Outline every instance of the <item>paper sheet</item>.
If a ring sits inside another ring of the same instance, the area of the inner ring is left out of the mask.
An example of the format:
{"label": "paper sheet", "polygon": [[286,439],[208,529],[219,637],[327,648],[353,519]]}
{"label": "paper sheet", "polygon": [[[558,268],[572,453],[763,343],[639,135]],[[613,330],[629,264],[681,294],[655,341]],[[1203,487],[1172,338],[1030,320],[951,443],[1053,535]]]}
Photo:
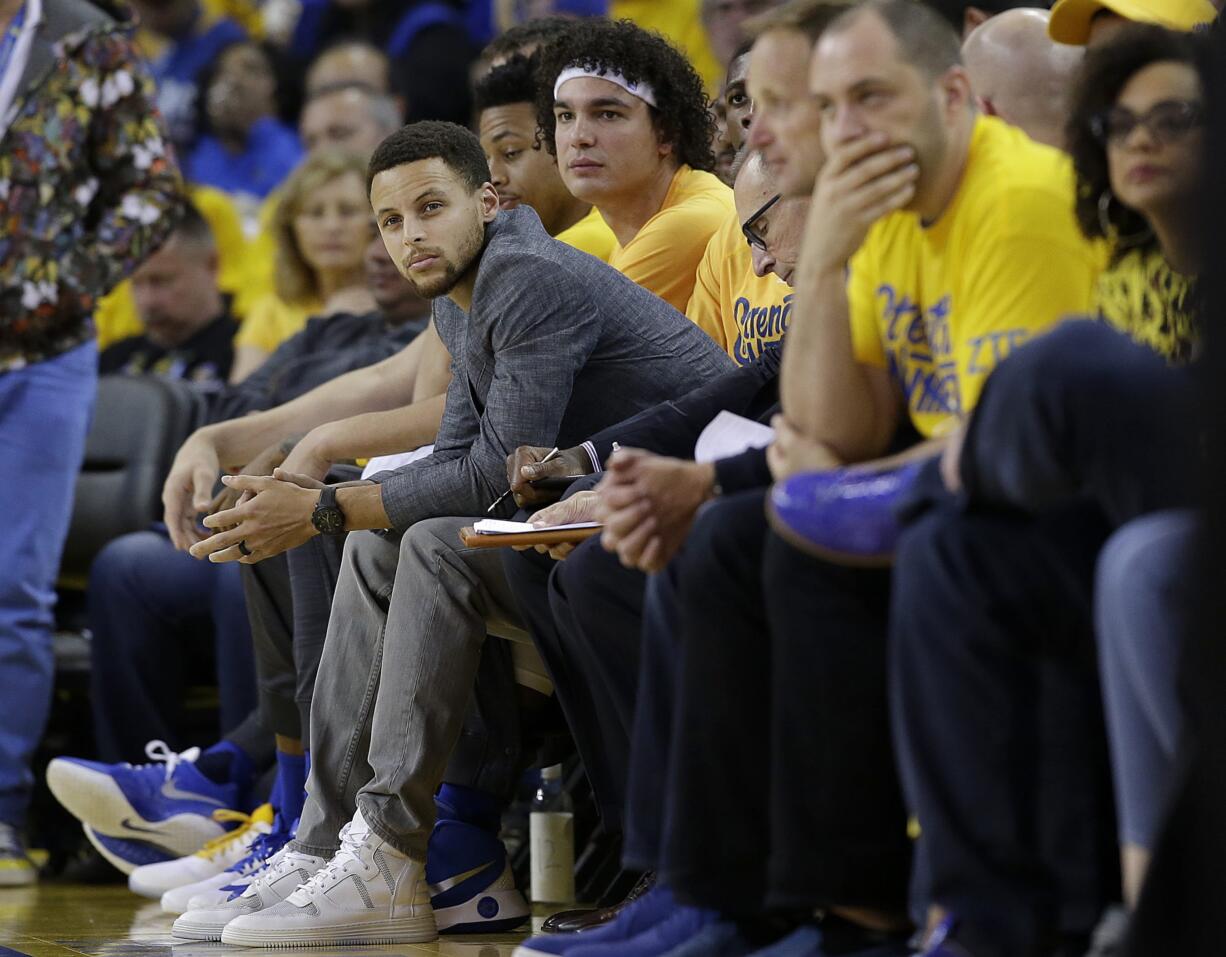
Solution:
{"label": "paper sheet", "polygon": [[362,479],[366,480],[371,476],[378,473],[397,469],[412,462],[426,457],[433,453],[434,445],[427,445],[412,451],[375,457],[369,460],[362,472]]}
{"label": "paper sheet", "polygon": [[702,432],[696,444],[694,456],[697,462],[703,463],[733,456],[752,448],[764,448],[774,440],[774,429],[725,410],[720,412]]}
{"label": "paper sheet", "polygon": [[474,524],[473,529],[478,534],[520,534],[563,531],[601,527],[599,522],[584,522],[568,524],[536,526],[529,523],[490,519],[483,519]]}

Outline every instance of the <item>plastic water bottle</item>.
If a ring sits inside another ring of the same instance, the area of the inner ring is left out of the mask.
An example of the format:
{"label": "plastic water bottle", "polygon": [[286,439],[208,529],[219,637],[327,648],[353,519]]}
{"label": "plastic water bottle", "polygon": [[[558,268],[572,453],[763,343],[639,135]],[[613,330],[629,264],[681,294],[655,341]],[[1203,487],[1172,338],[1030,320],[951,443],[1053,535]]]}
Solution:
{"label": "plastic water bottle", "polygon": [[531,896],[533,901],[554,904],[572,903],[575,898],[574,867],[574,823],[573,802],[563,786],[561,764],[541,769],[541,782],[531,806],[529,822],[531,881]]}

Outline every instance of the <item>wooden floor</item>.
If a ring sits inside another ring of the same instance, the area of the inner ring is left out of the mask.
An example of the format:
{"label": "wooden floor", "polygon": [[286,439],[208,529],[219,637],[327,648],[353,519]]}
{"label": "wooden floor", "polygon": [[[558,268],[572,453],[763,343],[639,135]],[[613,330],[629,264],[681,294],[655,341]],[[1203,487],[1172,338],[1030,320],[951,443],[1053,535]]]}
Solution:
{"label": "wooden floor", "polygon": [[[99,887],[50,883],[28,888],[0,888],[0,957],[72,957],[77,954],[92,957],[224,957],[257,952],[218,944],[177,941],[169,935],[173,918],[163,913],[158,902],[137,897],[121,885]],[[515,946],[527,933],[509,935],[444,938],[436,943],[385,947],[307,949],[304,953],[369,957],[422,957],[509,957]],[[260,952],[290,955],[304,951],[297,949]],[[537,927],[545,915],[533,919]]]}

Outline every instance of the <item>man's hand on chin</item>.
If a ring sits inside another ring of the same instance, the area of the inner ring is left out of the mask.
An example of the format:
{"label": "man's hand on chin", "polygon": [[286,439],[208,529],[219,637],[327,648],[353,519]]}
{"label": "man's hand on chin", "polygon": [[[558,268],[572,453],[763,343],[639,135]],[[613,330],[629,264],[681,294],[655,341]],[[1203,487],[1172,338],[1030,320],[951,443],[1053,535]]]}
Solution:
{"label": "man's hand on chin", "polygon": [[252,497],[230,509],[208,516],[203,523],[216,533],[191,547],[190,552],[194,557],[217,563],[235,561],[251,564],[274,556],[300,545],[318,533],[310,520],[324,484],[307,476],[290,473],[278,468],[270,478],[243,475],[223,477],[222,482]]}

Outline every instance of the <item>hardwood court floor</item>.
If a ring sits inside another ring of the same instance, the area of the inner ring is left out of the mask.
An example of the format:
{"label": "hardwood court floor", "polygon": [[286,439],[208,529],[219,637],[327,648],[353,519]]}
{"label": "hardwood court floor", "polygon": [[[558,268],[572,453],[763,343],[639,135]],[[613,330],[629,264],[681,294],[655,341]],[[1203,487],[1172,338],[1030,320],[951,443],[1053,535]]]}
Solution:
{"label": "hardwood court floor", "polygon": [[[262,955],[324,954],[333,957],[508,957],[526,933],[445,938],[435,943],[381,947],[262,950],[228,947],[220,944],[178,941],[169,935],[173,918],[161,912],[159,903],[135,896],[124,885],[96,886],[49,883],[27,888],[0,888],[0,957],[77,957],[230,957]],[[538,927],[545,914],[540,914],[532,922]]]}

